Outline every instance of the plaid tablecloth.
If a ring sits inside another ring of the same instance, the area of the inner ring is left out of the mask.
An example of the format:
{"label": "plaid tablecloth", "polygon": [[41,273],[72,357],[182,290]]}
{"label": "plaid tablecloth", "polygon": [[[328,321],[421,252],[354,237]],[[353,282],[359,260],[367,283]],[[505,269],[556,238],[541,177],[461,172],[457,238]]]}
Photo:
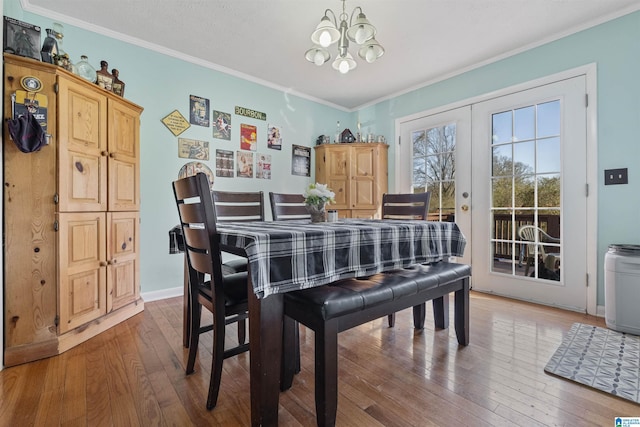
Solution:
{"label": "plaid tablecloth", "polygon": [[463,256],[466,240],[456,223],[417,221],[379,220],[366,220],[348,219],[333,223],[311,223],[307,220],[271,222],[225,222],[218,225],[221,244],[245,250],[250,265],[251,277],[255,293],[260,299],[272,294],[322,285],[347,277],[360,277],[421,263],[439,261],[452,256]]}

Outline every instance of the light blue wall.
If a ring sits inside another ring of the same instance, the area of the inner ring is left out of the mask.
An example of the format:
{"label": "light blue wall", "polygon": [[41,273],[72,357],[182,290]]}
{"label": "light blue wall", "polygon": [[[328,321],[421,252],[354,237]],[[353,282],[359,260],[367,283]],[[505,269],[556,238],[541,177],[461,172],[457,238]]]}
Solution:
{"label": "light blue wall", "polygon": [[[640,228],[637,220],[640,211],[640,109],[640,11],[545,45],[377,104],[359,111],[360,116],[377,123],[380,133],[394,135],[395,119],[470,98],[590,63],[597,63],[598,109],[598,234],[598,305],[604,305],[603,259],[609,244],[616,243],[640,244]],[[604,169],[629,167],[629,185],[605,186],[603,184]],[[395,165],[395,153],[391,145],[389,165]],[[390,189],[394,189],[394,174],[390,172]]]}
{"label": "light blue wall", "polygon": [[[317,135],[334,132],[336,120],[353,130],[355,121],[360,121],[365,130],[391,138],[394,134],[395,119],[593,62],[598,65],[598,304],[604,304],[602,259],[610,243],[640,243],[640,229],[636,225],[640,207],[638,166],[640,155],[640,11],[579,33],[361,110],[350,114],[272,89],[65,24],[64,48],[76,62],[85,53],[96,67],[102,59],[109,61],[109,67],[120,69],[120,78],[126,82],[126,98],[144,107],[141,130],[141,189],[142,197],[141,272],[142,292],[148,292],[181,286],[181,256],[168,255],[168,230],[177,222],[170,186],[184,160],[177,157],[177,140],[159,120],[176,108],[188,118],[188,95],[193,94],[210,99],[212,108],[232,113],[235,104],[267,113],[267,122],[233,117],[233,138],[231,142],[212,139],[211,128],[190,127],[181,137],[210,141],[212,154],[216,148],[237,150],[240,122],[258,125],[259,151],[273,155],[273,180],[216,178],[216,187],[220,189],[294,191],[301,191],[311,179],[290,176],[290,144],[312,146]],[[53,19],[23,12],[18,0],[4,1],[4,14],[48,28]],[[284,145],[282,152],[266,149],[265,133],[266,123],[275,123],[283,127]],[[603,169],[629,167],[629,185],[603,187]],[[394,186],[395,153],[390,146],[390,189]]]}
{"label": "light blue wall", "polygon": [[[291,144],[313,147],[318,135],[334,133],[337,120],[346,126],[354,114],[342,111],[251,82],[72,26],[62,20],[65,27],[63,47],[75,64],[84,53],[95,68],[99,69],[100,60],[107,60],[110,68],[118,68],[120,79],[126,83],[125,97],[144,108],[141,121],[141,291],[145,293],[182,286],[182,255],[169,255],[168,250],[168,230],[177,224],[177,214],[170,181],[177,179],[178,169],[189,160],[177,157],[177,139],[160,120],[176,108],[189,120],[189,94],[209,98],[211,109],[232,113],[232,140],[228,141],[212,138],[212,127],[192,126],[179,137],[209,141],[212,160],[205,162],[215,171],[215,149],[239,150],[239,133],[240,123],[255,125],[258,130],[258,153],[270,154],[272,158],[272,179],[216,178],[215,189],[247,191],[303,192],[312,178],[291,175]],[[20,20],[41,26],[43,30],[51,27],[52,19],[22,11],[18,0],[4,1],[4,14]],[[267,149],[266,138],[267,123],[282,126],[283,146],[281,151]],[[234,115],[234,106],[240,106],[266,113],[267,121],[251,119]],[[267,203],[267,217],[271,215]]]}

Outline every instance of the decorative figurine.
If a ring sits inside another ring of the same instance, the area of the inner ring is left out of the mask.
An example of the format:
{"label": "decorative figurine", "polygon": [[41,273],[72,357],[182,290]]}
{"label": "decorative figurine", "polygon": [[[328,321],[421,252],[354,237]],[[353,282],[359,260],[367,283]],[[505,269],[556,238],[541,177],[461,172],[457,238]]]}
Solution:
{"label": "decorative figurine", "polygon": [[57,39],[54,30],[50,29],[46,29],[47,36],[44,41],[41,51],[41,57],[42,61],[47,63],[54,64],[55,62],[55,57],[59,54],[58,47]]}
{"label": "decorative figurine", "polygon": [[125,84],[123,81],[119,80],[119,73],[118,69],[113,68],[115,69],[112,69],[113,83],[112,88],[113,86],[113,92],[118,95],[120,96],[124,96]]}
{"label": "decorative figurine", "polygon": [[97,80],[96,82],[100,87],[112,92],[113,77],[112,75],[108,70],[108,65],[107,61],[103,60],[100,63],[100,70],[97,71]]}

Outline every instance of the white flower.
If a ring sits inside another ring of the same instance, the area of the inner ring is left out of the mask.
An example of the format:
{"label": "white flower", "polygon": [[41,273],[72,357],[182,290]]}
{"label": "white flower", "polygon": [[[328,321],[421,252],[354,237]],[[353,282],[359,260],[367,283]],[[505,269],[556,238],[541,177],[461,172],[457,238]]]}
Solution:
{"label": "white flower", "polygon": [[335,203],[334,196],[335,198],[335,193],[328,188],[326,184],[314,183],[316,184],[310,184],[304,194],[305,199],[305,203],[312,205],[321,205],[323,206],[327,203]]}

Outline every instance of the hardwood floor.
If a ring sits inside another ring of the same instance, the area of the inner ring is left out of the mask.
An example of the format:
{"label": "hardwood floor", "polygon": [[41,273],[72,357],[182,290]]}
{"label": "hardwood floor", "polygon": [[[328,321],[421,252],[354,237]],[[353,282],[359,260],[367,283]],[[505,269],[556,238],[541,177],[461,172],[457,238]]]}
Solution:
{"label": "hardwood floor", "polygon": [[[640,416],[640,406],[612,396],[544,373],[543,368],[573,322],[580,322],[604,326],[604,319],[471,292],[471,345],[458,348],[452,320],[450,329],[434,331],[430,307],[424,332],[413,331],[411,309],[398,313],[395,328],[389,328],[383,318],[340,334],[338,426],[528,426],[561,425],[567,426],[612,425],[615,416]],[[76,426],[197,425],[235,426],[250,424],[248,353],[225,360],[218,406],[209,412],[205,408],[211,358],[211,335],[202,335],[196,372],[188,377],[183,373],[188,351],[181,346],[181,298],[145,303],[144,312],[59,356],[6,369],[0,372],[0,426]],[[313,332],[301,328],[302,372],[295,378],[293,387],[280,395],[280,424],[284,426],[315,426],[313,386]],[[231,341],[236,338],[232,329],[227,335]]]}

